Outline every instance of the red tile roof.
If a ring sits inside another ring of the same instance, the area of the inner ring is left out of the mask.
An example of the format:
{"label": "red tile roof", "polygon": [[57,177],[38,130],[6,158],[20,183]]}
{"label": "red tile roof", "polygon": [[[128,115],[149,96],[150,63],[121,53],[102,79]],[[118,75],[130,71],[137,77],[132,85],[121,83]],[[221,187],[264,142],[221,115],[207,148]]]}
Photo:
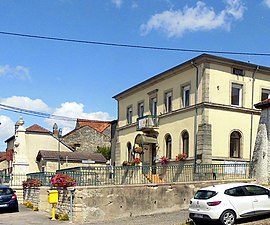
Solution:
{"label": "red tile roof", "polygon": [[265,108],[269,108],[270,106],[270,99],[269,98],[265,100],[254,105],[255,107],[256,108],[261,109]]}
{"label": "red tile roof", "polygon": [[93,120],[81,119],[77,119],[77,126],[78,126],[77,128],[85,126],[88,126],[93,128],[99,132],[103,132],[105,130],[111,125],[109,121],[101,121]]}
{"label": "red tile roof", "polygon": [[5,159],[6,161],[6,152],[0,152],[0,162],[4,161]]}
{"label": "red tile roof", "polygon": [[31,126],[27,128],[26,127],[26,131],[31,132],[46,133],[50,133],[50,131],[36,124],[35,124]]}

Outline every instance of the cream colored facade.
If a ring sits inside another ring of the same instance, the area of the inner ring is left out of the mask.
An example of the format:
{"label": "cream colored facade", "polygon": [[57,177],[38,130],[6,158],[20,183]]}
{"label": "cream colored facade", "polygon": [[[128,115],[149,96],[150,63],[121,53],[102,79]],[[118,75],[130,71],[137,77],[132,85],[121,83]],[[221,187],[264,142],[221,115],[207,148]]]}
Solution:
{"label": "cream colored facade", "polygon": [[[142,157],[144,165],[154,165],[161,156],[167,156],[172,163],[180,152],[188,155],[187,161],[199,163],[222,163],[226,161],[236,161],[247,162],[251,160],[259,119],[260,111],[252,106],[270,94],[270,68],[211,55],[203,54],[151,78],[114,96],[118,103],[118,117],[117,138],[115,152],[115,164],[119,165],[126,160],[131,160],[134,155],[130,155],[136,144],[142,145],[145,153],[141,155],[135,154],[135,157]],[[157,122],[157,126],[148,126],[153,115]],[[156,98],[156,117],[153,109],[153,98]],[[139,112],[143,107],[143,116],[151,116],[142,120]],[[149,142],[147,137],[152,137]],[[140,129],[137,128],[139,122]],[[141,134],[143,137],[138,138]]]}
{"label": "cream colored facade", "polygon": [[[36,161],[36,157],[40,149],[41,150],[53,150],[58,151],[58,149],[61,151],[67,151],[71,152],[71,150],[67,147],[61,143],[59,143],[59,140],[50,133],[34,132],[29,132],[23,127],[24,123],[21,117],[17,124],[18,126],[15,132],[14,136],[11,140],[7,142],[7,149],[13,149],[14,151],[13,157],[13,161],[8,162],[10,163],[9,167],[12,167],[12,173],[17,174],[24,174],[36,172],[40,172],[40,169]],[[46,171],[46,168],[43,169]]]}

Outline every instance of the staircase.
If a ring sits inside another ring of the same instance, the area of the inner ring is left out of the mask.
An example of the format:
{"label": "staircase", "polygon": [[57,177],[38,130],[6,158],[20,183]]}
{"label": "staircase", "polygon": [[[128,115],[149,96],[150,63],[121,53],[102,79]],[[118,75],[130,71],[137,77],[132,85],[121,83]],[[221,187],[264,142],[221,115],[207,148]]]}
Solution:
{"label": "staircase", "polygon": [[147,174],[145,175],[147,179],[147,180],[151,182],[152,183],[164,183],[165,181],[161,179],[159,175],[157,174]]}

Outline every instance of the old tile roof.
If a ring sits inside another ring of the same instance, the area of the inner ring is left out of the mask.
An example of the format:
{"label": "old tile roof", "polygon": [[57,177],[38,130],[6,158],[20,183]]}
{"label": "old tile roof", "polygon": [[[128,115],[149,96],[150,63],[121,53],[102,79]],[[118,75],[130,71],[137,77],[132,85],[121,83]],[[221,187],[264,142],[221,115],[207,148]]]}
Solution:
{"label": "old tile roof", "polygon": [[6,152],[0,152],[0,162],[4,161],[5,159],[6,161]]}
{"label": "old tile roof", "polygon": [[26,129],[27,132],[31,132],[44,133],[50,133],[50,131],[36,124],[33,125],[27,128]]}
{"label": "old tile roof", "polygon": [[257,108],[260,109],[269,108],[270,106],[270,99],[269,98],[265,100],[254,105],[256,109]]}
{"label": "old tile roof", "polygon": [[[101,153],[97,153],[79,152],[65,152],[61,151],[60,154],[60,158],[64,159],[65,161],[66,159],[69,161],[77,161],[81,162],[83,160],[90,160],[94,161],[98,163],[106,163],[107,160],[106,159]],[[37,155],[36,159],[38,162],[42,158],[46,160],[54,160],[58,159],[58,151],[44,150],[40,150]]]}
{"label": "old tile roof", "polygon": [[77,128],[85,126],[89,126],[93,128],[99,132],[102,132],[110,126],[112,124],[108,121],[101,121],[93,120],[81,119],[77,119],[77,125],[76,129]]}

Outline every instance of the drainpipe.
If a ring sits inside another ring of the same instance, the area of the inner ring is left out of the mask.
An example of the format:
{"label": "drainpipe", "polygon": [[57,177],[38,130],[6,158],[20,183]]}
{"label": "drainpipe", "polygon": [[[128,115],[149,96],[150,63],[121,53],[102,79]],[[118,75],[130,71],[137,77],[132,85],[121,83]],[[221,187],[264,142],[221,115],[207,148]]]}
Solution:
{"label": "drainpipe", "polygon": [[196,173],[197,159],[197,122],[198,110],[197,106],[198,98],[198,68],[192,60],[191,64],[196,70],[196,82],[195,99],[195,110],[194,127],[194,174]]}
{"label": "drainpipe", "polygon": [[252,111],[251,114],[250,129],[250,149],[249,160],[251,164],[252,158],[251,159],[252,154],[252,145],[253,137],[252,139],[253,129],[253,124],[254,114],[253,110],[254,100],[254,92],[255,76],[256,72],[259,70],[259,66],[258,65],[252,75],[252,91],[251,106]]}

